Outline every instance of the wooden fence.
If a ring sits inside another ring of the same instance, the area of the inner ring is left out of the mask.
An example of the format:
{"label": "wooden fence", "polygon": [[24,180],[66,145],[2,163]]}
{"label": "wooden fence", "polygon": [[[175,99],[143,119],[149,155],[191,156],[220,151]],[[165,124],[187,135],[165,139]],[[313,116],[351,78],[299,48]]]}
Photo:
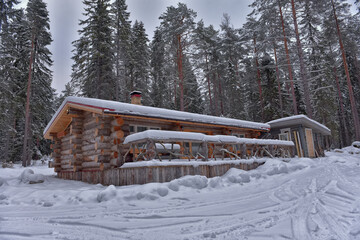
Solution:
{"label": "wooden fence", "polygon": [[118,186],[138,184],[144,184],[152,182],[167,182],[188,175],[201,175],[210,178],[224,175],[230,168],[234,168],[246,170],[251,170],[256,168],[260,165],[264,163],[264,160],[255,161],[251,160],[247,161],[239,160],[230,161],[226,161],[226,163],[220,163],[218,160],[216,165],[203,163],[198,165],[174,165],[152,166],[129,167],[115,168],[102,171],[80,171],[82,172],[64,171],[58,172],[57,177],[64,179],[82,181],[88,183],[94,184],[113,185]]}

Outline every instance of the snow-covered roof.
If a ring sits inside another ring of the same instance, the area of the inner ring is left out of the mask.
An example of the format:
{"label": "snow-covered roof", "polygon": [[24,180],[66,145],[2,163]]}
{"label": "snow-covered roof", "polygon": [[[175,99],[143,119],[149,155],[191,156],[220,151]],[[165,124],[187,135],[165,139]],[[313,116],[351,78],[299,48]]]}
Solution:
{"label": "snow-covered roof", "polygon": [[304,115],[294,115],[296,116],[292,116],[278,119],[271,121],[267,123],[272,127],[270,128],[285,128],[290,126],[299,125],[303,125],[303,126],[311,128],[318,131],[324,135],[331,135],[331,130],[324,125]]}
{"label": "snow-covered roof", "polygon": [[74,97],[67,97],[54,115],[50,122],[48,124],[44,131],[44,136],[48,130],[68,102],[73,106],[85,107],[91,109],[101,110],[104,114],[117,114],[133,116],[142,116],[162,119],[184,121],[189,122],[204,123],[218,125],[222,125],[234,127],[245,128],[268,131],[270,127],[268,124],[235,119],[198,114],[166,109],[132,104],[92,98]]}

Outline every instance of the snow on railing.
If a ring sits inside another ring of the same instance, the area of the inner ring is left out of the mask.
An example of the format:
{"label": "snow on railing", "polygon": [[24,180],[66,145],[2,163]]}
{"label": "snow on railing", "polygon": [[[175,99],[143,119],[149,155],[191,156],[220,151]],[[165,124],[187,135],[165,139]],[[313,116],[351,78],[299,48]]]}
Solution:
{"label": "snow on railing", "polygon": [[125,154],[124,159],[131,152],[134,156],[136,161],[141,158],[149,160],[153,159],[157,156],[160,160],[166,153],[170,158],[175,157],[180,158],[199,158],[207,160],[209,156],[212,158],[220,157],[223,159],[226,157],[238,159],[243,158],[258,157],[262,157],[266,156],[271,157],[289,157],[293,156],[293,150],[294,144],[292,141],[288,141],[269,139],[261,139],[239,138],[235,136],[225,135],[207,135],[200,133],[157,130],[149,130],[133,134],[125,137],[124,144],[130,145],[129,151]]}

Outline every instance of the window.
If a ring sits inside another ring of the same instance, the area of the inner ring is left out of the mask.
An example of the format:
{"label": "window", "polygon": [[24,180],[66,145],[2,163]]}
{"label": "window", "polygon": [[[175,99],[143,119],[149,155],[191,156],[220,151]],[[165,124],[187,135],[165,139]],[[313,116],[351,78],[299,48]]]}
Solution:
{"label": "window", "polygon": [[148,130],[148,127],[144,126],[137,126],[137,132],[140,132]]}
{"label": "window", "polygon": [[283,140],[288,141],[288,134],[286,133],[282,133],[280,134],[279,135],[279,140]]}
{"label": "window", "polygon": [[291,135],[290,128],[284,128],[286,129],[281,129],[280,131],[281,133],[279,135],[279,140],[282,140],[291,141]]}
{"label": "window", "polygon": [[160,128],[158,127],[143,126],[137,125],[131,125],[129,126],[130,130],[130,134],[136,133],[139,132],[145,131],[150,129],[151,130],[160,130]]}

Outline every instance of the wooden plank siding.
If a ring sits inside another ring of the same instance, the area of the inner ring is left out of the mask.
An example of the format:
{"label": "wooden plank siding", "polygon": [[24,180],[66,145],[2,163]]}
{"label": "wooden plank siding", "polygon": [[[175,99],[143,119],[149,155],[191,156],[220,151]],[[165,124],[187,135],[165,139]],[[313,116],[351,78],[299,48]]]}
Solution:
{"label": "wooden plank siding", "polygon": [[118,168],[108,169],[103,171],[91,170],[86,171],[86,170],[80,172],[64,171],[58,172],[57,177],[68,180],[77,180],[92,184],[112,185],[119,186],[139,184],[144,184],[154,182],[169,182],[175,179],[188,175],[201,175],[210,178],[223,175],[231,168],[235,168],[245,170],[251,170],[256,168],[263,163],[254,162],[250,164],[243,163],[237,164],[227,164],[229,163],[218,165],[202,165],[194,166],[190,165],[166,166],[156,166],[138,167]]}

